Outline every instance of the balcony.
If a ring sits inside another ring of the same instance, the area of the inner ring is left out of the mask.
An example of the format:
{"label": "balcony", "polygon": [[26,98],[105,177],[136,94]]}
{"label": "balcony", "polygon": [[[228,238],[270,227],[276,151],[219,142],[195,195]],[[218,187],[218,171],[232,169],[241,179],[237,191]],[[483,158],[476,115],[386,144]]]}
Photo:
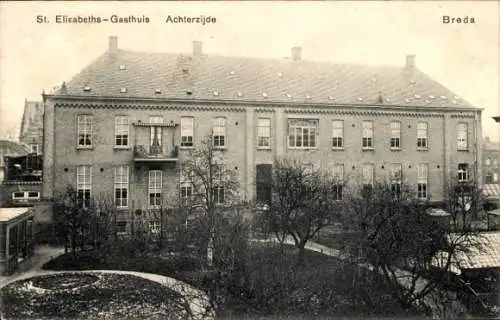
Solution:
{"label": "balcony", "polygon": [[151,163],[155,163],[178,162],[178,145],[171,148],[166,148],[160,145],[138,145],[134,147],[134,162],[139,163],[149,162]]}

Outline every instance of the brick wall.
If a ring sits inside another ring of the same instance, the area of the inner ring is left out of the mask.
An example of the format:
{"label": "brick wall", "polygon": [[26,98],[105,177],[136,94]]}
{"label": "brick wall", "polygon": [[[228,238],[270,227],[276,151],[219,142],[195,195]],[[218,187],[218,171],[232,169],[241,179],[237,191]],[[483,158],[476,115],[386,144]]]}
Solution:
{"label": "brick wall", "polygon": [[[448,178],[456,175],[458,164],[465,162],[473,165],[476,158],[474,129],[479,125],[475,118],[453,117],[448,115],[413,111],[408,115],[372,112],[368,114],[352,113],[295,113],[281,107],[231,106],[232,110],[220,107],[194,105],[186,106],[172,105],[166,108],[93,108],[53,107],[53,102],[47,101],[45,113],[44,197],[53,197],[53,191],[62,192],[67,184],[75,184],[77,165],[92,165],[92,194],[113,193],[113,167],[120,164],[130,165],[130,199],[137,208],[147,201],[147,188],[148,172],[143,168],[137,168],[133,162],[133,148],[114,150],[114,118],[119,115],[128,115],[131,122],[147,122],[150,116],[163,116],[165,123],[179,123],[182,116],[195,117],[194,136],[195,143],[206,137],[211,131],[214,117],[227,117],[226,129],[227,149],[222,152],[230,165],[236,169],[241,187],[241,195],[244,200],[252,200],[255,194],[255,168],[257,164],[272,163],[276,157],[292,157],[316,164],[325,170],[332,170],[334,163],[344,163],[346,179],[359,180],[362,163],[372,163],[375,168],[375,178],[380,181],[388,177],[391,163],[400,163],[403,168],[403,180],[414,185],[417,175],[416,165],[427,162],[429,169],[429,192],[433,200],[442,200],[444,186]],[[319,119],[318,147],[310,150],[295,150],[287,148],[288,134],[288,119],[297,117]],[[77,118],[78,114],[90,114],[94,117],[93,124],[94,146],[92,150],[77,150]],[[271,148],[264,150],[257,148],[257,133],[256,124],[259,117],[271,118]],[[173,197],[177,191],[179,163],[166,166],[163,181],[166,194]],[[344,120],[345,150],[331,150],[332,120]],[[374,120],[374,151],[361,151],[362,120]],[[457,152],[456,127],[457,122],[467,122],[469,126],[469,151]],[[401,151],[390,151],[390,123],[393,119],[401,122]],[[418,121],[426,121],[428,125],[428,150],[417,151],[416,142]],[[130,144],[149,142],[149,131],[141,132],[145,127],[130,126]],[[180,127],[164,128],[162,139],[180,146]],[[181,149],[180,159],[187,153]]]}

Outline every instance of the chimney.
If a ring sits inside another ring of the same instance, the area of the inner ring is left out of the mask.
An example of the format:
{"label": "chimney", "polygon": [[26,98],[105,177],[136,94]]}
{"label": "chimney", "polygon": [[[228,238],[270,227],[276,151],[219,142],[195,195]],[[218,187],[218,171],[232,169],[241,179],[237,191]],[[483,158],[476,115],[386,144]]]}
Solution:
{"label": "chimney", "polygon": [[193,41],[193,56],[201,56],[203,54],[202,51],[202,42],[200,41]]}
{"label": "chimney", "polygon": [[297,47],[297,46],[292,48],[292,58],[294,61],[298,61],[301,60],[301,47]]}
{"label": "chimney", "polygon": [[118,49],[118,38],[115,36],[110,36],[109,39],[109,47],[108,51],[110,55],[113,55],[117,53]]}
{"label": "chimney", "polygon": [[407,55],[406,58],[406,68],[411,69],[413,69],[415,66],[415,55]]}

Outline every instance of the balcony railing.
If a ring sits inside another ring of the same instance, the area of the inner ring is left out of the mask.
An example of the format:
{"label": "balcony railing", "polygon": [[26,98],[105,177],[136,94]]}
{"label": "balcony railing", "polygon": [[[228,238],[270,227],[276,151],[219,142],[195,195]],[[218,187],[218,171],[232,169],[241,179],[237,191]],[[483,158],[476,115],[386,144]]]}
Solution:
{"label": "balcony railing", "polygon": [[169,162],[174,161],[174,162],[178,160],[178,145],[167,149],[165,146],[157,145],[138,145],[134,147],[134,161],[139,162]]}

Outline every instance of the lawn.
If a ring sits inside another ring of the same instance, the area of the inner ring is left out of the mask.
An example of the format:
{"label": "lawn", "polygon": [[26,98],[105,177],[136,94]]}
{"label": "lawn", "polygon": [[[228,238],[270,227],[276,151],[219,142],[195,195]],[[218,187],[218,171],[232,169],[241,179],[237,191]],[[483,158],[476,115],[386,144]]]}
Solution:
{"label": "lawn", "polygon": [[0,299],[2,303],[2,312],[7,319],[126,319],[187,319],[188,311],[188,306],[183,297],[177,293],[156,282],[129,275],[91,273],[66,273],[40,276],[14,282],[0,289]]}
{"label": "lawn", "polygon": [[218,319],[261,319],[266,317],[286,319],[297,317],[331,318],[338,317],[397,317],[420,316],[424,310],[403,310],[391,295],[389,290],[378,276],[369,271],[346,263],[336,258],[310,251],[306,252],[305,263],[299,266],[296,262],[296,252],[292,247],[286,246],[283,257],[279,248],[269,244],[251,244],[247,251],[245,267],[236,277],[229,277],[225,274],[218,274],[208,271],[201,262],[202,257],[141,252],[120,259],[112,249],[80,253],[77,261],[72,261],[71,255],[63,255],[45,265],[45,269],[61,270],[116,269],[154,273],[179,279],[208,292],[218,306]]}

